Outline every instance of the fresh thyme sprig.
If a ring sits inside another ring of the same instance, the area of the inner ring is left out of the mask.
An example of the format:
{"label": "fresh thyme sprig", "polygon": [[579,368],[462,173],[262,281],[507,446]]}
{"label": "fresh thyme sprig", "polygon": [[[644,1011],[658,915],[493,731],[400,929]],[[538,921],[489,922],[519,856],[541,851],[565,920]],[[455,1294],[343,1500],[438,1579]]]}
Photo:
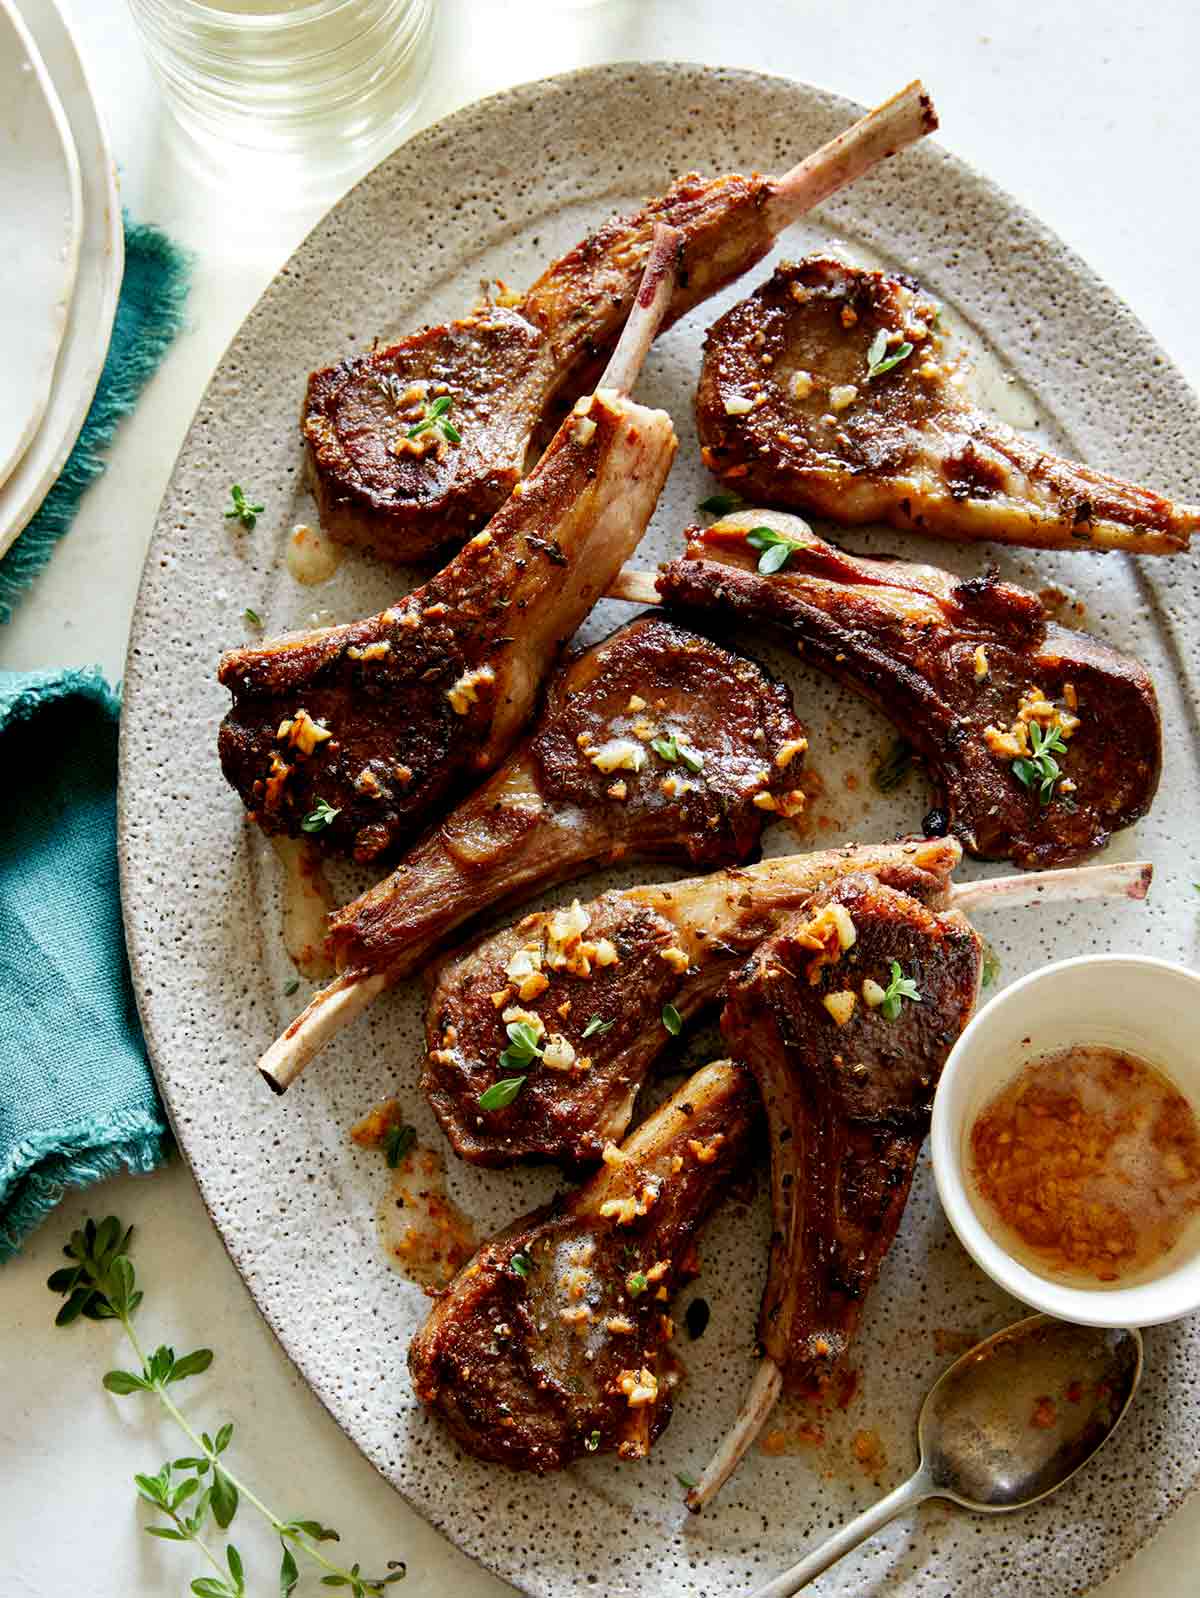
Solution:
{"label": "fresh thyme sprig", "polygon": [[746,535],[746,541],[751,547],[762,551],[757,568],[760,573],[771,574],[780,570],[794,552],[802,547],[798,542],[765,525],[751,529]]}
{"label": "fresh thyme sprig", "polygon": [[904,976],[900,964],[893,960],[890,964],[890,980],[879,1006],[880,1014],[891,1023],[899,1018],[903,1000],[909,1000],[920,1003],[922,998],[913,979]]}
{"label": "fresh thyme sprig", "polygon": [[600,1015],[594,1013],[589,1019],[580,1037],[585,1041],[594,1035],[601,1035],[611,1029],[615,1022],[615,1018],[606,1020],[602,1019]]}
{"label": "fresh thyme sprig", "polygon": [[256,524],[257,515],[264,511],[264,504],[250,504],[241,486],[235,483],[231,488],[232,508],[224,512],[225,519],[237,519],[246,531],[252,531]]}
{"label": "fresh thyme sprig", "polygon": [[700,511],[706,512],[720,517],[726,516],[743,507],[745,501],[734,492],[716,492],[700,502],[697,507]]}
{"label": "fresh thyme sprig", "polygon": [[430,404],[424,403],[422,418],[405,432],[408,439],[416,438],[432,428],[437,430],[448,442],[456,444],[461,442],[461,435],[449,419],[447,414],[453,405],[453,395],[441,395]]}
{"label": "fresh thyme sprig", "polygon": [[881,327],[877,332],[868,351],[867,357],[868,363],[867,380],[869,381],[891,370],[909,357],[913,353],[914,345],[906,340],[889,350],[889,332]]}
{"label": "fresh thyme sprig", "polygon": [[314,809],[304,817],[301,823],[302,830],[306,833],[314,833],[319,832],[330,826],[341,812],[341,807],[332,807],[322,798],[318,798]]}
{"label": "fresh thyme sprig", "polygon": [[1029,728],[1032,753],[1030,757],[1013,760],[1012,772],[1027,789],[1038,789],[1041,806],[1047,806],[1053,797],[1055,788],[1061,777],[1061,769],[1053,755],[1067,753],[1066,746],[1058,726],[1051,727],[1048,732],[1038,722],[1031,722]]}
{"label": "fresh thyme sprig", "polygon": [[141,1370],[112,1369],[103,1378],[104,1387],[118,1397],[140,1392],[154,1393],[163,1409],[187,1436],[195,1452],[165,1463],[155,1475],[138,1473],[134,1478],[139,1496],[162,1514],[167,1523],[145,1527],[147,1533],[162,1540],[192,1543],[217,1574],[193,1579],[189,1588],[196,1598],[246,1598],[245,1569],[238,1548],[228,1541],[223,1561],[203,1536],[210,1517],[222,1533],[229,1527],[243,1501],[264,1517],[280,1540],[282,1557],[279,1574],[280,1598],[290,1598],[300,1580],[297,1552],[325,1571],[322,1584],[350,1589],[352,1598],[383,1598],[385,1588],[405,1576],[403,1562],[389,1561],[388,1575],[366,1577],[356,1562],[348,1571],[325,1556],[317,1544],[339,1540],[337,1533],[315,1520],[286,1520],[276,1514],[227,1466],[225,1455],[233,1436],[233,1422],[223,1423],[214,1436],[195,1431],[167,1391],[175,1383],[206,1371],[213,1364],[213,1351],[204,1347],[179,1357],[164,1344],[147,1357],[134,1330],[133,1317],[143,1299],[128,1252],[133,1230],[111,1215],[98,1224],[89,1218],[84,1228],[73,1231],[64,1252],[71,1263],[52,1273],[47,1284],[51,1291],[66,1297],[54,1324],[64,1327],[81,1318],[119,1321]]}

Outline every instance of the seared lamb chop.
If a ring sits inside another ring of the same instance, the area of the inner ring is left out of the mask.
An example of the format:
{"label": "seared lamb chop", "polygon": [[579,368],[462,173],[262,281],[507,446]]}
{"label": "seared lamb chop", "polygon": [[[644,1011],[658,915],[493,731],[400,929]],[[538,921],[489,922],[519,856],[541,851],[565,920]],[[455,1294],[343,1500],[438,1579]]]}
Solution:
{"label": "seared lamb chop", "polygon": [[[766,1108],[772,1172],[773,1239],[758,1332],[765,1354],[742,1414],[686,1502],[697,1510],[713,1496],[746,1450],[784,1385],[803,1390],[822,1383],[842,1359],[861,1321],[865,1300],[899,1228],[942,1065],[973,1010],[981,971],[981,942],[960,912],[935,913],[909,895],[858,874],[817,895],[756,953],[731,983],[721,1023],[725,1038],[756,1076]],[[908,985],[906,998],[896,994],[898,970]]]}
{"label": "seared lamb chop", "polygon": [[982,539],[1037,547],[1111,549],[1163,555],[1185,550],[1200,521],[1200,510],[1054,456],[971,403],[945,350],[936,307],[910,278],[869,271],[820,256],[781,265],[767,282],[717,321],[708,334],[696,405],[703,459],[712,471],[747,497],[807,510],[844,525],[873,521],[954,539]]}
{"label": "seared lamb chop", "polygon": [[[1003,906],[1106,895],[1145,897],[1151,875],[1148,864],[1092,868],[950,885],[962,851],[953,839],[855,846],[814,854],[784,857],[684,881],[609,892],[569,911],[537,911],[445,964],[431,996],[426,1025],[428,1052],[422,1085],[443,1130],[459,1155],[475,1164],[499,1166],[530,1158],[550,1158],[569,1165],[599,1159],[606,1145],[624,1136],[640,1089],[672,1038],[663,1019],[671,1005],[683,1026],[713,999],[745,957],[818,889],[863,871],[935,908]],[[513,1024],[530,1028],[543,1053],[516,1068],[526,1079],[507,1105],[485,1110],[479,1100],[513,1068],[499,1063]]]}
{"label": "seared lamb chop", "polygon": [[503,303],[486,302],[467,317],[316,372],[311,376],[301,419],[322,527],[340,542],[362,544],[388,560],[418,559],[479,526],[504,501],[535,455],[549,416],[587,390],[630,311],[656,222],[681,230],[680,271],[663,328],[761,260],[782,228],[865,171],[937,127],[933,109],[920,84],[913,84],[779,179],[733,175],[709,181],[690,173],[633,216],[611,220],[550,267],[524,296],[501,296]]}
{"label": "seared lamb chop", "polygon": [[615,1450],[623,1459],[643,1458],[669,1419],[678,1370],[669,1348],[673,1327],[668,1306],[680,1283],[696,1272],[694,1241],[714,1202],[743,1162],[759,1110],[754,1082],[742,1066],[724,1060],[703,1067],[636,1131],[584,1187],[514,1223],[481,1248],[440,1298],[410,1347],[409,1363],[417,1398],[440,1414],[462,1446],[478,1458],[544,1474],[592,1452]]}
{"label": "seared lamb chop", "polygon": [[558,669],[538,728],[495,775],[413,848],[391,874],[331,917],[328,945],[342,976],[320,993],[259,1064],[275,1088],[284,1088],[333,1028],[387,985],[415,971],[452,930],[489,906],[625,857],[640,856],[709,867],[750,859],[772,814],[796,814],[804,799],[796,784],[807,744],[786,690],[753,663],[656,615],[630,624]]}
{"label": "seared lamb chop", "polygon": [[310,834],[325,847],[353,854],[360,861],[381,861],[407,847],[432,814],[443,810],[506,755],[528,720],[541,682],[559,652],[643,534],[673,459],[677,441],[667,413],[643,408],[626,397],[671,293],[677,236],[662,228],[644,278],[643,289],[602,386],[562,425],[536,469],[493,520],[443,571],[380,615],[352,624],[289,636],[224,655],[218,674],[235,698],[220,730],[222,768],[253,817],[267,833]]}
{"label": "seared lamb chop", "polygon": [[[1161,768],[1161,728],[1154,686],[1143,665],[1089,635],[1054,623],[1036,595],[991,575],[962,580],[931,566],[851,556],[816,537],[802,520],[778,513],[747,510],[706,529],[689,529],[686,556],[660,569],[657,588],[668,604],[785,630],[806,661],[854,688],[888,716],[923,759],[937,793],[938,826],[949,826],[970,853],[1034,868],[1064,863],[1103,848],[1112,834],[1148,813]],[[766,576],[756,569],[760,556],[746,536],[761,527],[789,542],[783,568]],[[622,591],[633,594],[640,586],[626,573]]]}

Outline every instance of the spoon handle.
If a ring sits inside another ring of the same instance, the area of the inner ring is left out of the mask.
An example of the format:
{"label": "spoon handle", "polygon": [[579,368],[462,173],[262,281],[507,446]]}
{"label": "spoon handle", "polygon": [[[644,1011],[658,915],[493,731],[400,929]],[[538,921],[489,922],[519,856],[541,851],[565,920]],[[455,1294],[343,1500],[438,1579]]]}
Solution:
{"label": "spoon handle", "polygon": [[879,1530],[896,1516],[933,1495],[931,1483],[923,1470],[919,1470],[915,1475],[847,1524],[788,1570],[756,1590],[751,1598],[791,1598],[817,1576]]}

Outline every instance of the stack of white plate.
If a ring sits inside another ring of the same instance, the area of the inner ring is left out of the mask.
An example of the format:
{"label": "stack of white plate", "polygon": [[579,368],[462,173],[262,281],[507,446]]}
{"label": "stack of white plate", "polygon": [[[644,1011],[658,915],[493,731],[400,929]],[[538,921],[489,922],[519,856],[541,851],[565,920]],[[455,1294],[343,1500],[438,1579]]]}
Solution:
{"label": "stack of white plate", "polygon": [[108,351],[123,268],[123,232],[116,176],[104,131],[74,41],[52,0],[0,0],[0,374],[0,554],[7,550],[33,516],[65,464],[87,414]]}

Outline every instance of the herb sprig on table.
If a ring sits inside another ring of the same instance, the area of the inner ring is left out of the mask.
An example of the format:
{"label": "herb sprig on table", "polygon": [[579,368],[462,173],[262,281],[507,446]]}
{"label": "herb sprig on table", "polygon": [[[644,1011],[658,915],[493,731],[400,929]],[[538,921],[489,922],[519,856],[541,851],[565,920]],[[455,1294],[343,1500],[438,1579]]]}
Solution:
{"label": "herb sprig on table", "polygon": [[297,1553],[324,1571],[322,1585],[349,1589],[352,1598],[383,1598],[385,1588],[405,1576],[404,1563],[390,1560],[386,1576],[366,1577],[356,1562],[349,1570],[325,1556],[318,1544],[339,1540],[338,1533],[312,1519],[284,1519],[271,1510],[229,1467],[225,1457],[234,1433],[233,1422],[225,1422],[214,1435],[195,1431],[168,1391],[175,1383],[208,1371],[215,1355],[206,1347],[178,1357],[170,1346],[161,1345],[147,1356],[133,1328],[133,1318],[143,1299],[128,1252],[133,1230],[111,1215],[98,1224],[90,1218],[83,1229],[74,1230],[64,1251],[70,1263],[48,1277],[49,1290],[66,1297],[54,1323],[62,1328],[81,1318],[119,1321],[141,1369],[108,1371],[102,1385],[117,1397],[143,1392],[155,1395],[163,1409],[188,1437],[194,1452],[167,1462],[154,1475],[139,1474],[133,1477],[139,1496],[159,1512],[164,1522],[144,1529],[161,1540],[191,1543],[217,1574],[193,1578],[189,1590],[199,1598],[246,1598],[246,1576],[242,1557],[233,1542],[226,1542],[223,1559],[210,1543],[212,1526],[225,1533],[243,1502],[263,1516],[280,1540],[282,1555],[277,1587],[282,1598],[289,1598],[301,1581]]}
{"label": "herb sprig on table", "polygon": [[263,512],[265,507],[260,503],[250,503],[242,487],[235,483],[230,489],[232,508],[225,511],[225,519],[238,521],[245,530],[252,531],[256,525],[257,516]]}

